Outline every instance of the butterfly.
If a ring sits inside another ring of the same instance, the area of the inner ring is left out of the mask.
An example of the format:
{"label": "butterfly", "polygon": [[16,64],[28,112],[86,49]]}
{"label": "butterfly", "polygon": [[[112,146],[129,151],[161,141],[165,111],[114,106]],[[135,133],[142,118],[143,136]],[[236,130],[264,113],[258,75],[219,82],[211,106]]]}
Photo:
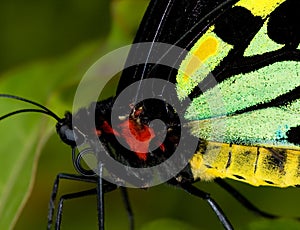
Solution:
{"label": "butterfly", "polygon": [[[300,121],[299,110],[299,45],[298,2],[294,0],[255,1],[237,0],[218,1],[200,0],[181,1],[175,0],[163,1],[153,0],[149,4],[131,49],[119,82],[116,96],[90,105],[73,114],[67,112],[64,118],[60,118],[46,108],[19,97],[14,98],[36,105],[45,113],[55,118],[57,122],[56,129],[62,141],[71,146],[74,166],[80,175],[66,174],[59,174],[55,182],[51,198],[47,229],[51,228],[55,201],[59,180],[64,179],[83,181],[96,184],[96,188],[68,195],[68,199],[97,193],[99,229],[104,229],[104,194],[120,187],[129,216],[133,217],[125,186],[147,188],[162,182],[181,189],[206,201],[215,213],[225,229],[233,229],[232,224],[216,201],[206,192],[193,185],[198,181],[214,181],[232,195],[249,210],[268,218],[278,217],[260,210],[222,179],[228,178],[244,182],[256,186],[286,187],[299,185],[299,161],[300,141],[298,133]],[[91,152],[95,153],[97,165],[94,171],[85,169],[82,164],[84,157]],[[59,207],[55,227],[59,229],[63,210]],[[110,168],[111,159],[123,165],[122,170],[114,165]],[[87,144],[90,146],[76,153],[76,148]],[[160,165],[163,166],[156,171],[146,171]],[[165,125],[154,124],[154,120],[160,120]],[[122,93],[127,90],[126,101]],[[130,226],[134,225],[132,220]]]}

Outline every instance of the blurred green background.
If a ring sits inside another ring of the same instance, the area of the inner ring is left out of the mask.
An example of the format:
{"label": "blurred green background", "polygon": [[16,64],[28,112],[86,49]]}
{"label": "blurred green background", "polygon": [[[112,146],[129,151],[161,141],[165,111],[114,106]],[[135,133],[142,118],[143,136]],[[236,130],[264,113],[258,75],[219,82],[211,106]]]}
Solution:
{"label": "blurred green background", "polygon": [[[85,72],[94,61],[111,50],[131,43],[142,16],[149,0],[60,0],[41,0],[15,1],[1,0],[0,5],[0,92],[22,96],[37,101],[63,116],[64,111],[71,109],[72,99],[78,83]],[[0,122],[0,229],[45,229],[46,225],[49,197],[56,174],[60,172],[75,173],[72,165],[70,148],[61,142],[55,132],[55,121],[42,115],[24,114]],[[136,229],[223,229],[211,210],[204,202],[181,191],[165,185],[161,185],[147,190],[129,189],[129,195],[135,216]],[[237,229],[300,229],[298,223],[288,221],[270,222],[256,216],[246,210],[228,194],[213,183],[196,183],[200,188],[211,193],[218,202]],[[265,188],[256,188],[234,181],[228,181],[259,207],[272,213],[290,217],[299,214],[299,191],[294,188],[283,189]],[[97,229],[96,197],[92,196],[65,202],[62,229]],[[129,224],[119,190],[105,195],[106,226],[107,230],[128,229]],[[61,181],[59,195],[94,187],[80,182]],[[4,114],[12,110],[27,107],[23,104],[0,98],[0,113]],[[113,94],[117,82],[113,82],[108,93]]]}

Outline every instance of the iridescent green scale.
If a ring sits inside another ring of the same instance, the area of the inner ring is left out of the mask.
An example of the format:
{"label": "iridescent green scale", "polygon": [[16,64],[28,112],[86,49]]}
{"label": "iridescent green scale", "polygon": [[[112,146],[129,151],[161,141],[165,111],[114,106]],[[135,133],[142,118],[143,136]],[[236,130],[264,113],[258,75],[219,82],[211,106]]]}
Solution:
{"label": "iridescent green scale", "polygon": [[[191,163],[196,172],[196,177],[211,179],[217,177],[238,179],[228,170],[224,168],[229,158],[228,154],[237,154],[236,159],[246,165],[257,164],[257,158],[248,157],[241,160],[242,149],[248,146],[248,151],[255,155],[258,148],[271,148],[277,150],[283,150],[287,154],[292,155],[293,166],[288,166],[288,162],[278,162],[286,166],[285,170],[293,171],[292,167],[297,167],[300,163],[297,159],[300,154],[300,138],[298,138],[300,129],[300,66],[299,33],[300,27],[294,20],[298,2],[286,0],[268,1],[241,1],[236,3],[210,26],[196,43],[181,65],[177,77],[177,87],[179,98],[183,99],[189,96],[193,100],[185,115],[190,122],[191,132],[196,136],[216,146],[222,143],[227,152],[226,158],[223,154],[225,162],[221,163],[221,158],[212,156],[212,152],[206,151],[202,157],[196,154]],[[263,185],[264,183],[257,181],[277,181],[269,176],[273,173],[266,168],[261,176],[253,175],[253,167],[249,167],[248,178],[244,175],[242,180],[254,185]],[[206,171],[199,173],[198,169],[213,159],[214,164],[219,165],[213,172]],[[282,187],[299,184],[300,179],[293,174],[293,178],[287,185],[283,182],[264,184]],[[263,168],[271,162],[261,161],[257,167]],[[236,145],[234,151],[227,144]],[[272,150],[265,157],[272,155]]]}

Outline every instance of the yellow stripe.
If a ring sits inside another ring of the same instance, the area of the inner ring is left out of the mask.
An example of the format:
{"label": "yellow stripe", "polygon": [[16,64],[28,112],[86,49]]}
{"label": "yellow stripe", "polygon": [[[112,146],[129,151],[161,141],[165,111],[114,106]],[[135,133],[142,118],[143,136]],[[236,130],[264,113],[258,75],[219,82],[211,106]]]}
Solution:
{"label": "yellow stripe", "polygon": [[263,18],[264,18],[269,15],[272,11],[282,3],[286,0],[241,0],[234,5],[239,6],[241,6],[251,11],[253,15],[262,17]]}
{"label": "yellow stripe", "polygon": [[203,143],[191,160],[190,163],[191,168],[194,178],[206,181],[212,180],[217,177],[222,178],[229,178],[245,182],[255,186],[267,186],[284,187],[300,185],[300,150],[295,150],[280,148],[272,148],[252,146],[232,145],[224,143],[211,142]]}

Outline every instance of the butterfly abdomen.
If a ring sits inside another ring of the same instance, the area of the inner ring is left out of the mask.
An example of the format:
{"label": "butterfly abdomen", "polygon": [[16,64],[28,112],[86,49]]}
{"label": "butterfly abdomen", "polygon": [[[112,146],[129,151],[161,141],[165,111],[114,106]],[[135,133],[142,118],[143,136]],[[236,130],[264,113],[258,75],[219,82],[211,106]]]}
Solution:
{"label": "butterfly abdomen", "polygon": [[213,142],[207,142],[203,145],[201,145],[190,162],[192,172],[195,179],[206,180],[212,180],[215,178],[228,178],[245,182],[255,186],[270,186],[281,187],[296,186],[300,184],[300,151],[281,148],[273,148],[254,146],[247,146]]}

